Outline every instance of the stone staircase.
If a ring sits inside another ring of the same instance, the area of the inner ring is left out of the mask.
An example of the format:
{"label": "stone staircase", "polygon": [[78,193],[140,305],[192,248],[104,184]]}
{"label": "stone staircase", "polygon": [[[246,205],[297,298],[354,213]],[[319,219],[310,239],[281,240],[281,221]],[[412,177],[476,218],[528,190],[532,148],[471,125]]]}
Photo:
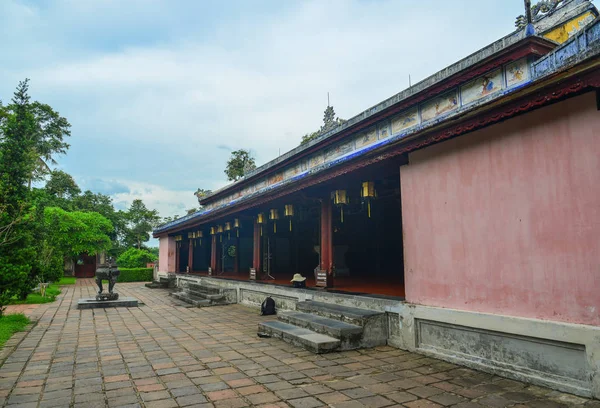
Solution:
{"label": "stone staircase", "polygon": [[258,334],[279,338],[287,342],[304,348],[315,353],[322,353],[373,347],[387,344],[387,319],[384,312],[370,310],[312,301],[304,301],[296,303],[296,311],[284,311],[278,312],[278,320],[259,323]]}
{"label": "stone staircase", "polygon": [[152,289],[165,289],[169,288],[169,281],[166,279],[161,277],[158,281],[155,280],[151,282],[145,284],[145,287]]}
{"label": "stone staircase", "polygon": [[196,307],[203,307],[221,305],[225,305],[233,303],[237,303],[236,289],[228,289],[206,284],[196,283],[188,281],[180,281],[181,289],[179,292],[174,292],[170,294],[173,297]]}

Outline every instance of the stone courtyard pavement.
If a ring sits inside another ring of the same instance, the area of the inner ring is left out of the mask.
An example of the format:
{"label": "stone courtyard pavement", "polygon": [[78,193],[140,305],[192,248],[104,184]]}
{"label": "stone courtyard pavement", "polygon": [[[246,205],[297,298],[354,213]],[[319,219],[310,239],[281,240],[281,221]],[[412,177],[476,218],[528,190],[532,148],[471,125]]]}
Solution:
{"label": "stone courtyard pavement", "polygon": [[600,407],[600,403],[479,372],[390,347],[317,355],[275,339],[261,339],[256,336],[258,322],[272,318],[260,317],[258,310],[238,305],[198,309],[186,307],[170,298],[164,289],[149,290],[141,283],[117,284],[116,289],[122,296],[134,296],[144,303],[138,308],[77,310],[78,298],[94,296],[93,280],[78,280],[77,285],[63,288],[63,293],[56,302],[23,310],[38,322],[29,333],[17,333],[0,353],[0,405],[5,406],[36,407],[206,407],[243,407],[248,406],[308,408],[313,407],[406,407],[413,408],[451,406],[457,408],[500,407],[534,407],[547,408],[571,406]]}

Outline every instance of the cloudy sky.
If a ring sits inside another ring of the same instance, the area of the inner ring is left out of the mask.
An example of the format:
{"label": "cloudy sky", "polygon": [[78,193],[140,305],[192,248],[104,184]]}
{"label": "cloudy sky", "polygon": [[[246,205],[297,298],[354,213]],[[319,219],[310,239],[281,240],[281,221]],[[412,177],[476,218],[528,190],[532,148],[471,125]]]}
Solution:
{"label": "cloudy sky", "polygon": [[223,170],[230,151],[241,148],[251,149],[259,165],[298,145],[302,135],[319,128],[329,94],[338,117],[349,118],[407,87],[409,73],[414,83],[513,31],[515,17],[523,12],[523,0],[386,0],[315,0],[311,1],[251,0],[212,1],[186,0],[0,0],[0,99],[7,102],[19,80],[30,77],[32,98],[51,105],[72,123],[71,148],[66,156],[59,157],[59,167],[73,175],[80,187],[112,196],[117,208],[126,208],[134,198],[140,198],[151,208],[157,208],[162,216],[181,215],[198,203],[192,193],[198,188],[215,189],[227,184]]}

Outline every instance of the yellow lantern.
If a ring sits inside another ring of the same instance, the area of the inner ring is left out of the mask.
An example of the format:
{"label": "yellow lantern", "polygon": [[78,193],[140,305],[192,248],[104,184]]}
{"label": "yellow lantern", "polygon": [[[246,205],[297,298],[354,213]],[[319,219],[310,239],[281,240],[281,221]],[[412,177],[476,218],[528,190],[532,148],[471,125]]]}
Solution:
{"label": "yellow lantern", "polygon": [[230,222],[226,222],[225,225],[225,231],[229,232],[228,233],[228,239],[230,239],[230,238],[231,223]]}
{"label": "yellow lantern", "polygon": [[341,221],[343,224],[344,220],[343,205],[347,205],[349,202],[348,196],[347,195],[346,190],[335,190],[333,193],[333,198],[334,204],[340,207],[340,213]]}
{"label": "yellow lantern", "polygon": [[292,204],[288,204],[284,206],[284,216],[289,218],[289,230],[292,231],[292,218],[294,215],[294,207]]}
{"label": "yellow lantern", "polygon": [[264,215],[263,213],[258,213],[256,222],[260,225],[260,236],[262,236],[263,235],[263,231],[262,226],[265,222]]}
{"label": "yellow lantern", "polygon": [[279,218],[278,210],[276,209],[271,209],[270,211],[269,218],[274,221],[274,233],[276,233],[276,222]]}
{"label": "yellow lantern", "polygon": [[215,235],[216,233],[216,229],[213,225],[213,227],[210,227],[210,235]]}
{"label": "yellow lantern", "polygon": [[235,218],[234,221],[233,228],[236,229],[236,233],[237,237],[239,237],[240,221],[238,218]]}
{"label": "yellow lantern", "polygon": [[346,190],[335,190],[333,194],[334,196],[334,204],[337,205],[343,205],[348,204],[348,199]]}
{"label": "yellow lantern", "polygon": [[361,190],[361,197],[363,202],[367,202],[368,213],[368,217],[371,218],[371,201],[377,197],[377,193],[375,189],[375,183],[371,181],[367,181],[362,183]]}
{"label": "yellow lantern", "polygon": [[221,243],[222,241],[223,227],[222,225],[218,225],[217,230],[217,234],[219,234],[219,239]]}

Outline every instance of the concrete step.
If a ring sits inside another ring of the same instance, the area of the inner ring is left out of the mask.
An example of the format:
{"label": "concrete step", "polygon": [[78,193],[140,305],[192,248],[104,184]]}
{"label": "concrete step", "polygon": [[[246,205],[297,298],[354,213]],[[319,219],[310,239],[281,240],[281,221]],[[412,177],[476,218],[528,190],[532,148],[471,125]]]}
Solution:
{"label": "concrete step", "polygon": [[221,288],[217,286],[213,286],[209,285],[190,282],[189,282],[184,286],[191,290],[198,292],[209,294],[220,294],[221,292]]}
{"label": "concrete step", "polygon": [[359,348],[363,332],[363,327],[347,323],[341,321],[307,313],[290,311],[292,312],[283,311],[278,313],[278,319],[284,322],[288,323],[339,339],[341,342],[341,348],[345,350]]}
{"label": "concrete step", "polygon": [[385,313],[371,310],[326,303],[308,300],[296,303],[296,310],[307,313],[314,314],[332,319],[341,321],[363,327],[368,320],[374,317],[385,315]]}
{"label": "concrete step", "polygon": [[337,350],[341,343],[338,339],[303,328],[280,321],[269,321],[258,324],[258,333],[269,335],[273,337],[279,338],[287,342],[304,348],[310,351],[318,354],[325,353]]}
{"label": "concrete step", "polygon": [[153,281],[153,282],[146,283],[145,286],[146,287],[153,289],[162,288],[168,288],[168,282],[157,281]]}
{"label": "concrete step", "polygon": [[197,298],[188,294],[184,292],[174,292],[176,293],[171,293],[171,296],[176,298],[182,301],[198,307],[210,306],[214,303],[210,300],[201,298]]}
{"label": "concrete step", "polygon": [[[374,347],[387,344],[388,330],[388,323],[386,314],[384,312],[358,308],[313,301],[304,301],[296,303],[296,309],[300,312],[334,320],[362,328],[362,334],[356,337],[341,338],[342,342],[341,348],[345,349]],[[315,328],[319,326],[318,320],[315,320]],[[323,324],[322,320],[319,324]]]}
{"label": "concrete step", "polygon": [[189,288],[184,288],[183,291],[192,295],[193,296],[214,301],[218,301],[223,299],[224,295],[218,293],[216,294],[208,293],[191,289],[188,287]]}

